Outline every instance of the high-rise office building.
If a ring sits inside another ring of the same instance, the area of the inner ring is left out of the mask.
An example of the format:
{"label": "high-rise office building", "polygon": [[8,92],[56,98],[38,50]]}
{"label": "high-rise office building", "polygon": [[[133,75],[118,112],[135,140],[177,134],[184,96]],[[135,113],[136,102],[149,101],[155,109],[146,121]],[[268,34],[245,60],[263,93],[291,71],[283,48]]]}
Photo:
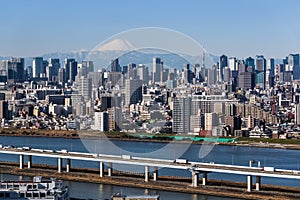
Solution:
{"label": "high-rise office building", "polygon": [[238,70],[237,67],[237,59],[235,57],[231,57],[227,60],[229,60],[229,66],[227,67],[229,67],[231,71],[237,71]]}
{"label": "high-rise office building", "polygon": [[103,73],[101,72],[89,72],[87,76],[87,77],[92,79],[92,83],[93,87],[97,87],[96,88],[102,85],[103,79]]}
{"label": "high-rise office building", "polygon": [[129,63],[128,66],[128,70],[127,74],[128,72],[128,77],[132,79],[136,79],[137,77],[137,71],[136,64],[134,63]]}
{"label": "high-rise office building", "polygon": [[77,71],[78,63],[76,61],[72,61],[70,64],[70,71],[69,80],[67,80],[71,83],[73,83],[75,80],[76,74],[77,76]]}
{"label": "high-rise office building", "polygon": [[83,77],[81,77],[76,80],[77,81],[79,82],[75,83],[78,85],[79,93],[83,96],[85,100],[90,100],[92,95],[92,79]]}
{"label": "high-rise office building", "polygon": [[110,80],[111,86],[120,85],[118,86],[123,86],[123,76],[122,72],[121,72],[111,71],[113,72],[109,72],[108,78],[109,82]]}
{"label": "high-rise office building", "polygon": [[267,70],[266,72],[265,79],[265,88],[267,89],[271,89],[269,88],[273,87],[274,83],[274,79],[275,79],[274,73],[272,76],[271,70]]}
{"label": "high-rise office building", "polygon": [[215,65],[211,68],[207,68],[207,80],[208,84],[215,84],[217,80],[217,67]]}
{"label": "high-rise office building", "polygon": [[11,60],[6,62],[7,66],[7,72],[8,70],[7,76],[7,80],[9,83],[13,83],[22,82],[25,80],[24,67],[24,58],[12,58]]}
{"label": "high-rise office building", "polygon": [[59,68],[58,75],[58,80],[59,84],[64,85],[65,83],[65,69],[63,68]]}
{"label": "high-rise office building", "polygon": [[238,77],[239,83],[238,85],[239,87],[245,89],[243,90],[253,89],[255,85],[255,74],[251,72],[243,72],[239,73]]}
{"label": "high-rise office building", "polygon": [[300,104],[296,104],[295,107],[295,124],[299,126],[300,124]]}
{"label": "high-rise office building", "polygon": [[299,54],[289,54],[288,57],[288,63],[290,71],[294,71],[292,70],[296,67],[299,67]]}
{"label": "high-rise office building", "polygon": [[249,57],[245,59],[245,63],[246,67],[252,67],[254,70],[255,66],[255,60],[251,57]]}
{"label": "high-rise office building", "polygon": [[40,75],[43,70],[43,57],[34,57],[32,60],[32,73],[33,71],[32,76],[34,78],[40,78]]}
{"label": "high-rise office building", "polygon": [[206,113],[204,114],[205,122],[205,130],[210,131],[212,131],[214,127],[218,126],[219,124],[219,118],[218,114],[214,113]]}
{"label": "high-rise office building", "polygon": [[191,74],[190,65],[189,64],[185,64],[184,67],[183,76],[184,74],[183,80],[185,84],[191,83],[192,82],[191,78]]}
{"label": "high-rise office building", "polygon": [[94,128],[95,130],[104,131],[108,131],[109,129],[109,116],[108,112],[104,111],[106,112],[95,112],[94,115]]}
{"label": "high-rise office building", "polygon": [[76,74],[77,76],[77,61],[76,63],[75,59],[67,59],[67,57],[64,61],[65,77],[65,82],[68,82],[72,83],[75,79]]}
{"label": "high-rise office building", "polygon": [[144,66],[146,65],[140,64],[139,65],[137,69],[137,78],[141,80],[143,80],[143,84],[148,84],[149,80],[149,72],[148,67]]}
{"label": "high-rise office building", "polygon": [[175,133],[186,133],[190,132],[190,126],[191,106],[191,97],[177,97],[179,98],[174,98],[173,103],[173,110],[172,114],[173,116],[173,120],[172,131]]}
{"label": "high-rise office building", "polygon": [[8,66],[9,61],[7,60],[2,60],[0,63],[0,82],[7,82],[7,76],[8,70],[7,72]]}
{"label": "high-rise office building", "polygon": [[142,80],[134,79],[126,79],[125,82],[125,92],[126,90],[125,97],[125,105],[128,106],[132,104],[135,104],[141,101],[142,101],[142,84],[143,84]]}
{"label": "high-rise office building", "polygon": [[50,65],[49,64],[46,68],[46,76],[48,80],[48,81],[52,81],[53,75],[53,71],[54,71],[52,66]]}
{"label": "high-rise office building", "polygon": [[52,77],[48,77],[50,80],[55,81],[53,80],[58,80],[58,76],[57,78],[59,71],[60,67],[61,68],[60,64],[60,60],[56,58],[49,58],[48,61],[48,66],[51,66],[52,68]]}
{"label": "high-rise office building", "polygon": [[226,82],[230,82],[231,76],[231,71],[229,67],[225,67],[223,70],[223,81]]}
{"label": "high-rise office building", "polygon": [[288,57],[288,67],[290,71],[293,71],[293,79],[295,80],[299,80],[300,78],[300,68],[299,63],[300,65],[299,60],[299,54],[289,54]]}
{"label": "high-rise office building", "polygon": [[93,61],[82,61],[82,66],[86,71],[86,75],[90,72],[94,72],[94,65]]}
{"label": "high-rise office building", "polygon": [[223,80],[223,70],[227,65],[228,67],[228,59],[226,55],[221,55],[219,61],[218,77],[218,81],[222,82]]}
{"label": "high-rise office building", "polygon": [[163,71],[163,61],[159,58],[154,57],[153,60],[153,69],[152,73],[153,73],[152,81],[155,82],[160,82],[161,80],[162,75]]}
{"label": "high-rise office building", "polygon": [[266,82],[265,77],[265,72],[260,72],[256,74],[256,78],[255,82],[257,87],[264,89],[265,89],[265,80]]}
{"label": "high-rise office building", "polygon": [[112,131],[119,130],[122,122],[122,113],[121,108],[117,107],[113,107],[108,109],[109,117],[109,130]]}
{"label": "high-rise office building", "polygon": [[257,55],[255,61],[255,71],[258,72],[265,72],[266,70],[266,60],[263,55]]}
{"label": "high-rise office building", "polygon": [[273,76],[275,73],[275,59],[273,58],[269,58],[267,61],[267,68],[266,69],[270,71],[270,75]]}
{"label": "high-rise office building", "polygon": [[121,68],[119,63],[119,59],[117,58],[118,59],[111,60],[111,72],[121,72]]}

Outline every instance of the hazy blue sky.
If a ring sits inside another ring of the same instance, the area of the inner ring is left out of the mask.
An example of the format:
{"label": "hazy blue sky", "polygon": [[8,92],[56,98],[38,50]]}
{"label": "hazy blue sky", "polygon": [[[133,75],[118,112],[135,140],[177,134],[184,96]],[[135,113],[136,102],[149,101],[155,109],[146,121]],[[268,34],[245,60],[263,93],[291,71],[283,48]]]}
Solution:
{"label": "hazy blue sky", "polygon": [[258,54],[263,54],[267,57],[282,57],[290,53],[298,53],[300,49],[300,1],[296,0],[199,0],[192,1],[156,0],[41,0],[2,0],[0,12],[0,56],[34,56],[45,53],[53,52],[78,50],[83,48],[91,49],[110,36],[119,32],[138,27],[151,26],[169,28],[182,32],[190,36],[200,43],[210,52],[216,55],[225,54],[241,58]]}

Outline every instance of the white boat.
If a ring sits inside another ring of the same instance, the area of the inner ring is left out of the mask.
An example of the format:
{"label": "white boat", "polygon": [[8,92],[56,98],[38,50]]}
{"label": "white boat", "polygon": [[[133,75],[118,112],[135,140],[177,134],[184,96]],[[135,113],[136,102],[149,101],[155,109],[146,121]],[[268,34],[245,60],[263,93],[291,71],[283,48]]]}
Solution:
{"label": "white boat", "polygon": [[0,183],[0,199],[5,199],[10,200],[8,199],[21,200],[33,200],[31,199],[40,200],[70,200],[68,187],[63,185],[63,182],[60,180],[53,179],[46,181],[42,181],[42,177],[38,176],[33,178],[33,181],[5,181]]}

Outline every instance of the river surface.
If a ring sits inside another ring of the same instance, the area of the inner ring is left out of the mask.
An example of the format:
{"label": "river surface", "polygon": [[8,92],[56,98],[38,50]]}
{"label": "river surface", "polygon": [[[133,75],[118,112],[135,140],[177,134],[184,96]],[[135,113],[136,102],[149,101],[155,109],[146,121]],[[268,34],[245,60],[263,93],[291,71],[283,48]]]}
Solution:
{"label": "river surface", "polygon": [[[0,144],[4,145],[11,145],[18,147],[29,146],[34,148],[58,150],[65,149],[69,151],[103,153],[117,155],[125,155],[169,159],[183,158],[191,161],[204,162],[212,162],[220,164],[232,164],[236,165],[249,166],[249,160],[255,160],[253,166],[257,166],[258,161],[263,166],[268,166],[280,169],[285,169],[300,170],[300,150],[294,150],[266,148],[221,145],[214,145],[210,144],[204,145],[197,144],[169,143],[148,142],[126,141],[88,140],[57,138],[29,137],[20,137],[0,136]],[[225,199],[215,197],[200,195],[186,194],[171,192],[149,190],[99,184],[82,183],[66,181],[67,185],[71,186],[71,197],[83,198],[102,199],[109,198],[112,193],[121,191],[125,194],[159,194],[162,200],[169,199],[189,199],[193,200],[200,199],[206,199],[210,200],[217,199]],[[300,181],[284,179],[262,177],[262,184],[269,184],[300,187]],[[228,180],[235,181],[246,182],[246,177],[241,175],[210,173],[208,179]],[[159,175],[190,176],[190,172],[181,170],[159,169]],[[72,161],[72,166],[92,168],[98,168],[99,164],[95,162],[77,161]],[[114,165],[113,168],[119,170],[128,171],[143,172],[144,168],[125,165]],[[58,164],[56,159],[33,157],[33,163]],[[18,156],[10,155],[1,155],[1,160],[19,162]],[[2,179],[16,179],[16,176],[2,175]]]}

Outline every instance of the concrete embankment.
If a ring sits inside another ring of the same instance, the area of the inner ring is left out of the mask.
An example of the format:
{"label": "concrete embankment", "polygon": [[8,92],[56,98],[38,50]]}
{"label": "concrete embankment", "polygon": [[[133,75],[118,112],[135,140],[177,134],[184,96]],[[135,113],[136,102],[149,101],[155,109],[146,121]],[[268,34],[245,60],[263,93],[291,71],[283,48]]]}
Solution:
{"label": "concrete embankment", "polygon": [[56,166],[40,165],[33,165],[33,168],[29,169],[25,168],[21,170],[18,167],[18,163],[0,162],[0,172],[4,174],[10,174],[22,176],[34,176],[38,175],[49,178],[54,177],[65,180],[83,182],[107,184],[125,186],[129,187],[144,188],[177,192],[190,193],[208,195],[226,197],[231,197],[241,199],[270,199],[274,200],[289,199],[300,199],[300,193],[299,188],[288,187],[280,186],[262,185],[261,191],[246,192],[246,183],[241,183],[225,181],[209,180],[206,186],[199,185],[198,187],[191,187],[191,179],[184,177],[175,177],[159,176],[158,181],[143,182],[143,174],[137,174],[114,171],[113,176],[111,177],[99,177],[99,171],[95,169],[72,168],[71,172],[67,173],[67,172],[58,173]]}

